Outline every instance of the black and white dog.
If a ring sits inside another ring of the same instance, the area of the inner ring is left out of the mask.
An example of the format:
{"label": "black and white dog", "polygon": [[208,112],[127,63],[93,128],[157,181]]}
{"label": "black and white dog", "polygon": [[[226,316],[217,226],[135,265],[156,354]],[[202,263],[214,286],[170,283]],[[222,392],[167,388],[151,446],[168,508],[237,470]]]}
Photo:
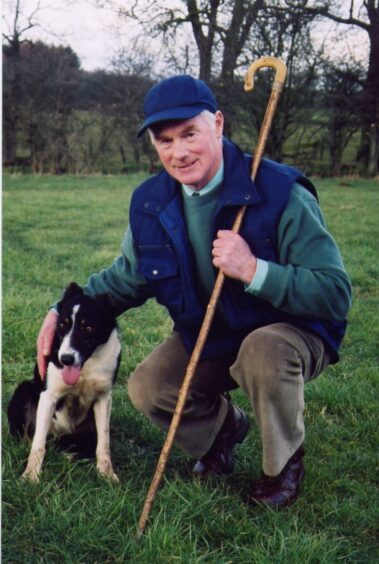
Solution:
{"label": "black and white dog", "polygon": [[116,378],[120,360],[121,348],[112,300],[108,295],[101,295],[94,298],[84,295],[82,288],[75,283],[71,283],[65,291],[62,299],[58,304],[58,323],[52,351],[48,361],[46,378],[42,381],[36,365],[33,380],[22,382],[15,391],[8,408],[8,418],[10,431],[14,436],[22,437],[26,435],[34,436],[26,468],[21,477],[37,483],[45,454],[47,434],[53,434],[58,445],[82,456],[96,455],[98,472],[110,480],[119,481],[113,470],[110,455],[110,419],[112,395],[112,388]]}

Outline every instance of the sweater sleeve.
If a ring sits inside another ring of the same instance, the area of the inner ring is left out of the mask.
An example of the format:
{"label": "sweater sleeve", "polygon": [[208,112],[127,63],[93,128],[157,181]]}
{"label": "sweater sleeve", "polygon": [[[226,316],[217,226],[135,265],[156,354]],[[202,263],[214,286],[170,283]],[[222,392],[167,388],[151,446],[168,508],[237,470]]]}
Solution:
{"label": "sweater sleeve", "polygon": [[255,289],[252,283],[248,289],[256,296],[271,303],[275,307],[302,318],[315,318],[327,320],[344,320],[351,305],[351,284],[335,241],[326,228],[324,218],[316,200],[307,190],[296,183],[292,190],[287,206],[282,215],[278,229],[278,263],[268,262],[264,279]]}
{"label": "sweater sleeve", "polygon": [[123,239],[121,247],[121,255],[114,261],[112,265],[96,274],[90,276],[84,290],[86,294],[91,295],[106,293],[110,293],[116,301],[118,314],[122,313],[128,309],[143,304],[149,296],[149,288],[145,279],[137,271],[138,261],[130,228],[128,228]]}

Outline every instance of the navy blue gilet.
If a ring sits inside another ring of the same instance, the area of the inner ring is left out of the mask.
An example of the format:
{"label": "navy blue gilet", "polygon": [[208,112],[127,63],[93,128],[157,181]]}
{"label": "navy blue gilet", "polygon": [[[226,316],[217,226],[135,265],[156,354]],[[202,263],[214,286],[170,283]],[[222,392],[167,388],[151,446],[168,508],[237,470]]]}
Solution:
{"label": "navy blue gilet", "polygon": [[[194,261],[184,219],[181,191],[177,182],[164,171],[143,182],[133,193],[130,209],[130,224],[138,258],[138,270],[146,279],[150,287],[152,297],[167,308],[188,352],[192,352],[205,314],[206,304],[202,303],[196,286]],[[247,209],[240,233],[257,257],[277,263],[277,229],[281,215],[287,203],[291,189],[295,181],[301,183],[317,197],[313,184],[294,168],[263,159],[255,183],[251,180],[250,171],[251,158],[229,141],[224,138],[224,180],[214,221],[214,237],[219,229],[231,229],[237,212],[241,206],[246,205]],[[346,329],[346,322],[301,319],[276,309],[267,302],[245,292],[242,282],[226,277],[215,317],[201,358],[208,358],[237,352],[244,337],[254,329],[278,322],[287,322],[314,332],[322,338],[331,353],[333,362],[338,361],[338,349]]]}

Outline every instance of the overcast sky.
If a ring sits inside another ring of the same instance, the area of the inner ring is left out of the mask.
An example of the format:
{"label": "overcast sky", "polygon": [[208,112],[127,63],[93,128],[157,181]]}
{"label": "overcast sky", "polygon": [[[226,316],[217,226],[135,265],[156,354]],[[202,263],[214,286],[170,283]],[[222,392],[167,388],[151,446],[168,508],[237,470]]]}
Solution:
{"label": "overcast sky", "polygon": [[[120,46],[120,40],[115,30],[119,21],[115,14],[109,10],[94,8],[90,0],[21,0],[22,12],[27,16],[33,13],[38,4],[39,9],[34,18],[40,25],[27,32],[24,37],[34,40],[40,39],[45,42],[60,45],[69,45],[77,54],[81,62],[82,68],[89,70],[110,68],[111,60]],[[346,50],[348,42],[351,50],[359,54],[361,59],[367,60],[368,45],[366,32],[355,29],[354,33],[350,33],[338,50]],[[325,32],[329,30],[329,43],[332,49],[336,49],[335,33],[333,24],[326,22],[320,31],[319,36],[320,41],[324,38]],[[7,31],[7,25],[12,24],[12,17],[8,16],[14,0],[3,0],[2,5],[3,19],[3,30]],[[344,0],[345,5],[350,6],[350,0]],[[125,0],[126,3],[132,0]]]}
{"label": "overcast sky", "polygon": [[[91,1],[83,0],[22,0],[22,12],[26,15],[31,15],[39,4],[39,8],[33,19],[38,25],[26,32],[23,37],[35,40],[40,39],[49,44],[62,45],[69,45],[79,57],[83,68],[87,70],[109,67],[110,60],[118,45],[112,32],[118,20],[111,11],[92,7]],[[3,13],[3,18],[12,21],[7,14],[7,8],[12,5],[13,0],[4,0],[2,9]],[[3,31],[8,25],[3,21]]]}

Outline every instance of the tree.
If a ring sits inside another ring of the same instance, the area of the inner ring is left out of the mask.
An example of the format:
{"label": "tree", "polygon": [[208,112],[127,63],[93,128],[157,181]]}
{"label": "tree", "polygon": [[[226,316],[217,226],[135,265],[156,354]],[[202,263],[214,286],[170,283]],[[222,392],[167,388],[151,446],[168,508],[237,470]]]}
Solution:
{"label": "tree", "polygon": [[25,42],[20,45],[17,57],[9,56],[5,49],[4,56],[4,103],[9,124],[16,124],[14,135],[23,136],[24,144],[29,152],[33,172],[43,172],[47,167],[50,172],[58,173],[63,172],[67,169],[67,129],[68,119],[74,107],[77,93],[78,75],[80,65],[77,55],[68,47],[58,47],[48,46],[41,42]]}
{"label": "tree", "polygon": [[287,9],[294,11],[300,9],[306,11],[307,13],[327,18],[337,23],[360,28],[367,32],[370,46],[368,60],[368,69],[363,91],[363,103],[361,108],[362,128],[362,138],[359,156],[362,160],[366,169],[369,174],[377,174],[379,170],[379,52],[379,0],[363,0],[355,11],[354,0],[350,0],[348,16],[341,15],[340,3],[329,0],[322,0],[317,2],[306,0],[295,2],[287,0]]}
{"label": "tree", "polygon": [[8,3],[7,15],[3,13],[3,29],[2,36],[5,41],[7,55],[17,56],[20,50],[20,46],[25,42],[24,36],[27,31],[38,25],[36,18],[40,9],[39,2],[33,11],[25,15],[22,9],[22,0],[14,0]]}
{"label": "tree", "polygon": [[[275,160],[282,161],[284,156],[284,145],[288,138],[295,134],[301,123],[307,122],[309,128],[309,116],[313,109],[314,94],[317,84],[320,61],[320,52],[316,52],[313,47],[310,36],[314,18],[300,12],[286,14],[273,7],[260,16],[256,24],[254,34],[249,38],[240,61],[243,68],[247,68],[250,62],[258,57],[263,53],[281,58],[286,64],[287,68],[286,85],[280,99],[279,108],[272,125],[266,151]],[[245,94],[241,95],[238,105],[249,118],[238,122],[246,121],[255,124],[255,128],[258,133],[262,123],[273,78],[272,72],[258,73],[256,80],[257,86],[255,90],[253,101]]]}
{"label": "tree", "polygon": [[[145,93],[152,84],[151,80],[144,76],[147,70],[137,69],[130,64],[126,57],[121,60],[114,61],[114,68],[113,72],[98,71],[89,73],[82,73],[81,92],[78,107],[81,111],[93,115],[92,120],[96,119],[97,129],[97,139],[92,140],[92,148],[91,155],[94,162],[90,164],[88,160],[89,155],[86,153],[87,166],[98,166],[109,150],[118,151],[121,159],[124,172],[130,169],[132,160],[138,167],[141,157],[141,149],[150,162],[152,154],[150,145],[141,144],[137,142],[136,133],[143,118],[142,101]],[[111,139],[118,138],[118,147],[110,147]],[[142,74],[136,74],[137,70]]]}
{"label": "tree", "polygon": [[331,176],[340,176],[341,170],[343,152],[352,136],[360,128],[360,116],[357,110],[362,104],[362,69],[358,66],[354,66],[345,62],[340,62],[338,65],[328,62],[325,66],[322,78],[322,100],[323,104],[327,110],[327,128],[328,134],[327,138],[331,163]]}
{"label": "tree", "polygon": [[[185,37],[183,60],[187,60],[188,48],[196,49],[193,58],[198,62],[198,76],[212,85],[225,115],[225,131],[228,136],[233,136],[233,125],[238,123],[238,108],[242,102],[238,95],[240,78],[239,73],[241,66],[245,68],[257,54],[256,45],[264,43],[264,48],[259,52],[279,56],[284,54],[285,58],[294,57],[297,41],[291,41],[290,34],[293,30],[297,38],[301,35],[304,43],[306,34],[302,30],[312,18],[308,15],[291,15],[291,22],[281,14],[268,11],[266,0],[247,1],[243,0],[183,0],[175,2],[160,1],[137,3],[126,9],[123,4],[118,4],[118,13],[127,23],[137,21],[144,36],[159,37],[170,54],[178,50],[176,43],[181,32]],[[275,45],[261,40],[265,28],[272,30],[279,27],[281,40]],[[291,50],[291,55],[287,56],[287,49]]]}
{"label": "tree", "polygon": [[[178,45],[185,46],[180,51],[183,60],[187,60],[189,50],[198,67],[198,77],[209,83],[214,83],[216,76],[220,103],[225,108],[226,128],[230,130],[232,121],[231,108],[229,101],[233,92],[236,65],[259,12],[264,8],[265,0],[255,0],[251,2],[244,0],[178,0],[174,2],[161,0],[141,3],[135,2],[132,7],[125,7],[125,3],[116,3],[121,18],[128,23],[137,21],[142,31],[145,44],[147,37],[160,40],[170,54],[178,52]],[[111,7],[116,4],[111,1]],[[185,39],[180,43],[179,38]]]}
{"label": "tree", "polygon": [[4,77],[3,100],[3,106],[7,108],[7,112],[4,114],[3,125],[4,142],[3,146],[4,164],[14,164],[16,159],[18,122],[20,118],[20,98],[22,86],[22,74],[20,56],[20,50],[22,45],[25,41],[24,36],[26,32],[37,25],[35,19],[39,9],[38,7],[24,19],[22,12],[22,4],[21,0],[17,0],[8,3],[8,10],[4,10],[3,15],[2,38],[3,36],[3,56],[4,60],[3,73]]}
{"label": "tree", "polygon": [[[245,70],[250,62],[263,54],[278,56],[286,61],[288,69],[286,88],[281,99],[279,112],[270,135],[268,147],[271,156],[281,160],[285,140],[303,123],[309,122],[319,73],[318,68],[322,61],[322,47],[317,53],[312,44],[310,32],[316,19],[322,17],[338,3],[327,0],[250,0],[155,0],[150,2],[136,2],[130,7],[125,7],[124,3],[111,2],[112,6],[117,5],[120,16],[126,23],[137,22],[142,34],[136,39],[146,43],[148,37],[160,40],[161,52],[170,52],[170,60],[177,64],[181,56],[182,64],[174,69],[177,73],[189,68],[189,51],[197,65],[199,77],[210,83],[225,114],[225,131],[228,136],[238,135],[246,120],[246,96],[241,93],[241,69]],[[251,117],[259,129],[265,102],[258,98],[256,91],[254,101],[254,112]],[[372,0],[366,0],[365,5],[372,5]],[[265,83],[263,76],[258,82]]]}
{"label": "tree", "polygon": [[69,47],[56,47],[48,46],[41,42],[33,42],[27,39],[27,34],[30,29],[40,26],[39,19],[43,9],[39,0],[32,9],[20,0],[8,0],[4,5],[3,16],[3,105],[6,110],[4,114],[4,137],[3,152],[5,165],[15,165],[17,160],[17,148],[21,141],[29,152],[33,170],[41,172],[46,165],[51,171],[60,172],[66,167],[67,152],[66,125],[73,101],[77,72],[80,66],[79,59]]}

